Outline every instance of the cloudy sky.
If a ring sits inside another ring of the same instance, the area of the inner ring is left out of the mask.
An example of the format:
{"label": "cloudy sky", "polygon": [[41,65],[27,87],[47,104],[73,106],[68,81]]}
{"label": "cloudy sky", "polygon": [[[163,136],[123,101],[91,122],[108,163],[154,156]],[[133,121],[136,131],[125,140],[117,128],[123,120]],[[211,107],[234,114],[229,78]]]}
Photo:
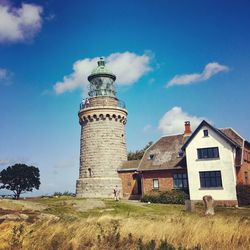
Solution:
{"label": "cloudy sky", "polygon": [[249,110],[250,80],[250,3],[246,0],[233,1],[229,0],[191,1],[174,0],[144,1],[120,1],[76,0],[72,2],[63,0],[25,0],[27,1],[0,0],[0,170],[17,162],[36,165],[41,171],[42,185],[40,191],[34,194],[48,194],[57,191],[75,191],[75,181],[78,177],[80,128],[77,115],[81,99],[86,96],[88,87],[87,76],[95,66],[98,57],[104,56],[110,69],[117,75],[118,97],[126,102],[129,115],[126,127],[128,150],[140,149],[148,142],[166,134],[182,133],[184,120],[190,120],[193,129],[205,118],[217,127],[232,127],[250,141],[250,119]]}

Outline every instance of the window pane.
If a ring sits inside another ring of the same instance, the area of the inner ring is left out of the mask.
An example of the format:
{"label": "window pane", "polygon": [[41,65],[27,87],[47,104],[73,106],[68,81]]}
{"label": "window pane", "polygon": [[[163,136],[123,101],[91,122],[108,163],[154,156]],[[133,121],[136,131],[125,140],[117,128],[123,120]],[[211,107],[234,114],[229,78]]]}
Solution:
{"label": "window pane", "polygon": [[217,172],[210,172],[210,176],[213,177],[215,177],[216,173]]}
{"label": "window pane", "polygon": [[198,159],[201,159],[202,157],[201,153],[201,149],[197,149]]}
{"label": "window pane", "polygon": [[178,187],[181,188],[182,186],[182,180],[180,178],[178,181]]}
{"label": "window pane", "polygon": [[212,148],[205,148],[197,149],[198,159],[214,158],[218,158],[219,156],[219,151],[218,147],[214,147]]}
{"label": "window pane", "polygon": [[159,187],[159,183],[158,179],[154,179],[153,181],[153,185],[154,189],[158,189]]}
{"label": "window pane", "polygon": [[174,183],[174,188],[178,188],[178,180],[176,178],[173,183]]}
{"label": "window pane", "polygon": [[183,182],[183,187],[186,188],[188,187],[188,184],[187,179],[184,179]]}
{"label": "window pane", "polygon": [[211,187],[210,179],[208,178],[206,178],[205,181],[205,186],[207,187]]}
{"label": "window pane", "polygon": [[204,136],[207,137],[208,135],[208,130],[203,130]]}
{"label": "window pane", "polygon": [[219,171],[215,171],[216,175],[216,176],[221,177],[221,172]]}
{"label": "window pane", "polygon": [[216,179],[215,178],[211,178],[211,187],[216,187],[217,186],[216,183]]}
{"label": "window pane", "polygon": [[210,172],[209,171],[205,171],[207,172],[204,172],[205,177],[209,177],[210,176]]}
{"label": "window pane", "polygon": [[217,181],[216,185],[217,184],[216,186],[218,187],[222,187],[222,184],[221,177],[216,177],[216,183]]}
{"label": "window pane", "polygon": [[186,188],[188,187],[187,174],[185,173],[179,173],[177,174],[173,174],[173,182],[174,188],[178,188],[181,189]]}
{"label": "window pane", "polygon": [[208,157],[209,152],[208,154],[208,149],[206,149],[208,148],[204,149],[204,158],[208,158],[209,156]]}
{"label": "window pane", "polygon": [[203,187],[222,187],[221,172],[219,171],[201,171],[203,172],[199,172],[200,176],[200,186]]}
{"label": "window pane", "polygon": [[214,148],[214,157],[217,158],[219,157],[219,153],[218,148]]}
{"label": "window pane", "polygon": [[201,187],[205,187],[205,180],[206,179],[202,178],[200,179]]}
{"label": "window pane", "polygon": [[208,158],[214,158],[214,153],[212,148],[209,148],[208,151]]}

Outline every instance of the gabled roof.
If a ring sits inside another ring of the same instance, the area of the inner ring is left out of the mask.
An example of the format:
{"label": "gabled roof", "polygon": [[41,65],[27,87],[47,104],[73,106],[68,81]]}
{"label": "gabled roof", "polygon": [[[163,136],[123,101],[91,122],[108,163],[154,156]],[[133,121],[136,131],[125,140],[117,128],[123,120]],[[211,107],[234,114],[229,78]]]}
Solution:
{"label": "gabled roof", "polygon": [[225,133],[218,129],[217,129],[207,122],[208,121],[203,120],[200,124],[188,139],[182,147],[181,149],[183,150],[187,149],[186,148],[192,140],[200,130],[203,126],[207,126],[209,128],[222,138],[231,145],[235,147],[240,147],[242,146],[235,141],[237,140],[233,140]]}
{"label": "gabled roof", "polygon": [[144,154],[139,166],[138,170],[141,171],[159,170],[174,169],[179,169],[186,168],[186,159],[184,156],[180,157],[179,154],[180,151],[185,139],[182,133],[178,135],[166,136],[161,137],[157,142],[153,144],[148,148]]}
{"label": "gabled roof", "polygon": [[140,161],[141,160],[130,160],[128,161],[124,161],[121,166],[121,167],[116,170],[119,172],[129,172],[136,171],[138,168]]}
{"label": "gabled roof", "polygon": [[222,129],[218,129],[222,132],[228,137],[236,143],[241,146],[243,146],[244,141],[245,139],[237,133],[234,129],[230,128],[220,128]]}

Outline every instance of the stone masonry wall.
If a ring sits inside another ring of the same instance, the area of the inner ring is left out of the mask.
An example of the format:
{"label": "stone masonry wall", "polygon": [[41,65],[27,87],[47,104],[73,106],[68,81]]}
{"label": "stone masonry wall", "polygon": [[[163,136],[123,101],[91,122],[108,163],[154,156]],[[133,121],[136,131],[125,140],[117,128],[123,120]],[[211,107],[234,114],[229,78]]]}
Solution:
{"label": "stone masonry wall", "polygon": [[78,197],[112,197],[115,185],[118,185],[122,194],[122,189],[121,180],[118,175],[117,170],[123,161],[127,160],[127,154],[125,134],[125,127],[127,111],[114,106],[102,107],[95,106],[94,108],[86,108],[80,111],[79,114],[81,129],[80,166],[79,180],[77,182],[76,193]]}
{"label": "stone masonry wall", "polygon": [[127,159],[126,152],[125,133],[124,128],[124,124],[111,118],[105,118],[107,119],[94,120],[83,125],[81,131],[81,136],[80,161],[81,165],[80,174],[80,178],[93,177],[118,177],[117,170],[121,163]]}

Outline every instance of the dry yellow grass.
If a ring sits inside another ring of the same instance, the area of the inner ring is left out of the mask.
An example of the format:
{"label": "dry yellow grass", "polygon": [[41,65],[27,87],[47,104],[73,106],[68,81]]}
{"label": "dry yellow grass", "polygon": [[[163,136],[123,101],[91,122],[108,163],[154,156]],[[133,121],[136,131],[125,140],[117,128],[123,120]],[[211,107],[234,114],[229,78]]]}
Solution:
{"label": "dry yellow grass", "polygon": [[166,240],[176,247],[182,246],[190,249],[198,245],[202,249],[250,249],[250,218],[248,215],[249,209],[241,216],[241,211],[231,210],[236,214],[232,215],[230,210],[226,210],[222,207],[214,217],[204,217],[200,211],[195,214],[189,214],[184,212],[181,206],[177,206],[173,211],[170,205],[153,205],[143,207],[132,204],[127,204],[108,202],[106,206],[114,208],[114,211],[102,213],[98,211],[82,214],[80,213],[74,216],[69,213],[62,216],[58,221],[53,218],[35,219],[31,221],[14,222],[8,221],[3,221],[0,225],[0,249],[34,249],[38,250],[49,249],[136,249],[140,238],[146,245],[150,240],[154,240],[159,247],[161,240]]}

